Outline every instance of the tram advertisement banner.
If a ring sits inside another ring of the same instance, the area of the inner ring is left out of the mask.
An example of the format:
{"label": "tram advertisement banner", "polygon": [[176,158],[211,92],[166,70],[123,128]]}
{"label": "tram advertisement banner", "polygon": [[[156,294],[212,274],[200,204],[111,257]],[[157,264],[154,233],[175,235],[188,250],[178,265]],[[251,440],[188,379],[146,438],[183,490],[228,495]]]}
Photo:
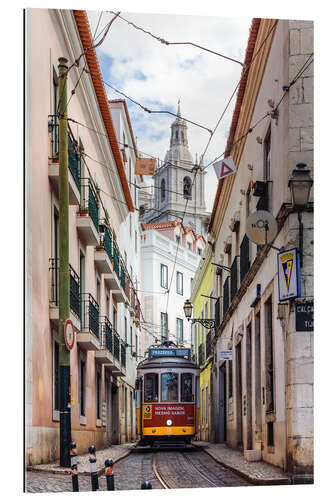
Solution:
{"label": "tram advertisement banner", "polygon": [[194,426],[194,404],[188,404],[184,405],[180,404],[156,404],[154,405],[144,405],[144,423],[145,427],[150,426],[166,426],[166,419],[172,419],[172,426],[182,426],[187,425]]}

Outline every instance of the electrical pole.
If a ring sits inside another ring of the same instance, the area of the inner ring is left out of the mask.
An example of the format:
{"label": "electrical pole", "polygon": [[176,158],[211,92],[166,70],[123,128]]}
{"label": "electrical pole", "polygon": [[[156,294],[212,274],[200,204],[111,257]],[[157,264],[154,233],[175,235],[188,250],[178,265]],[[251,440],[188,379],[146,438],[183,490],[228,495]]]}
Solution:
{"label": "electrical pole", "polygon": [[59,102],[58,106],[59,114],[59,328],[58,332],[59,346],[60,421],[60,465],[64,467],[70,467],[71,423],[70,392],[70,353],[66,348],[64,327],[66,321],[70,315],[70,285],[69,262],[69,195],[68,172],[68,133],[67,110],[67,59],[63,57],[58,58],[59,82]]}

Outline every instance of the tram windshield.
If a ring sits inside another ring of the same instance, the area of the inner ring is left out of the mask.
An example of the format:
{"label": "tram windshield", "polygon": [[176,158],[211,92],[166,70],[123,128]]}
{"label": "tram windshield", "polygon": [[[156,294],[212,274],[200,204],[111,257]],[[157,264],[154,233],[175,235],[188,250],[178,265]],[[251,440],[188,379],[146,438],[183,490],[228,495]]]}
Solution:
{"label": "tram windshield", "polygon": [[158,374],[155,373],[145,374],[145,387],[144,398],[145,402],[158,401]]}
{"label": "tram windshield", "polygon": [[192,374],[188,373],[185,373],[181,375],[181,401],[184,402],[190,402],[194,401],[194,396],[192,386]]}
{"label": "tram windshield", "polygon": [[161,374],[161,400],[164,401],[178,401],[178,376],[177,374],[168,372],[169,373],[165,373]]}

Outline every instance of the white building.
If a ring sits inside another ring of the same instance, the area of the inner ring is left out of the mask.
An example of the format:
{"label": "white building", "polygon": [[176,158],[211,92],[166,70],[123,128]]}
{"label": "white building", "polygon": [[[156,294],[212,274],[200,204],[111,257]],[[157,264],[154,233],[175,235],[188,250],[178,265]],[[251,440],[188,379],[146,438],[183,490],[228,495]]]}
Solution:
{"label": "white building", "polygon": [[151,345],[167,339],[186,346],[191,347],[191,324],[185,320],[183,309],[184,302],[191,294],[192,281],[205,245],[205,241],[202,235],[198,235],[178,221],[143,224],[142,248],[144,271],[144,301],[146,340],[145,350]]}
{"label": "white building", "polygon": [[[206,212],[205,199],[205,177],[206,173],[203,169],[203,164],[194,161],[188,146],[187,129],[186,121],[181,116],[179,103],[177,117],[171,125],[170,147],[166,154],[164,162],[154,175],[154,207],[143,215],[143,222],[163,222],[175,220],[181,220],[185,226],[189,226],[196,233],[206,235],[210,213]],[[149,207],[149,201],[145,192],[145,198],[140,199],[140,204]],[[142,197],[143,191],[142,189],[139,196]]]}
{"label": "white building", "polygon": [[134,185],[140,182],[139,176],[135,175],[135,164],[137,156],[137,150],[127,106],[125,100],[109,100],[112,117],[123,158],[127,178],[130,189],[135,211],[127,214],[126,220],[120,224],[120,236],[119,247],[129,274],[128,291],[128,300],[119,306],[119,320],[121,324],[122,338],[126,346],[126,376],[122,377],[120,401],[122,411],[120,415],[120,426],[121,442],[135,439],[135,404],[134,395],[137,364],[139,360],[140,350],[140,312],[136,290],[140,289],[140,235],[139,214],[137,206],[137,189]]}

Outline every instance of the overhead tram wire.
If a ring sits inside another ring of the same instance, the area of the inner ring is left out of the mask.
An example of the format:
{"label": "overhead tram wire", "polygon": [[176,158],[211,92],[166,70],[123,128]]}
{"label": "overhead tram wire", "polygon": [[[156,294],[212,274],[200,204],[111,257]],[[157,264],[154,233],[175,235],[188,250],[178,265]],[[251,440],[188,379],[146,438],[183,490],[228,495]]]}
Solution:
{"label": "overhead tram wire", "polygon": [[[106,31],[105,32],[100,41],[95,44],[93,43],[82,52],[78,57],[68,68],[63,74],[62,77],[66,79],[69,72],[74,66],[78,67],[79,65],[80,60],[89,50],[96,49],[96,48],[101,46],[105,39],[107,34],[108,33],[111,26],[115,20],[120,14],[120,10],[118,13],[116,13],[109,23],[105,26],[97,38],[101,35],[104,29]],[[57,116],[59,113],[59,106],[63,96],[63,94],[62,94],[59,99],[57,109]]]}
{"label": "overhead tram wire", "polygon": [[[242,62],[230,57],[212,50],[205,47],[199,45],[193,42],[170,42],[160,37],[155,35],[132,22],[119,15],[119,18],[124,21],[128,24],[134,27],[134,28],[147,34],[161,43],[168,46],[171,45],[191,45],[198,48],[202,50],[218,56],[230,61],[234,62],[244,67],[244,65]],[[113,10],[108,13],[114,14]]]}
{"label": "overhead tram wire", "polygon": [[[213,160],[209,164],[204,167],[204,170],[208,168],[212,164],[231,151],[235,145],[241,141],[250,133],[267,117],[271,115],[271,112],[266,112],[262,117],[257,120],[254,124],[250,126],[248,130],[238,138],[223,152]],[[289,90],[298,80],[313,62],[314,61],[309,59],[311,59],[314,53],[312,53],[297,74],[289,83],[283,93],[278,103],[272,111],[273,113],[277,111],[283,100],[285,96],[289,91]]]}
{"label": "overhead tram wire", "polygon": [[[234,95],[239,87],[244,74],[249,70],[254,60],[263,48],[269,37],[275,28],[278,22],[278,19],[271,28],[255,54],[248,65],[243,64],[243,70],[241,76],[237,85],[232,94],[215,127],[209,139],[206,147],[203,154],[200,159],[200,163],[202,161],[214,134],[216,131],[231,102]],[[170,292],[170,290],[175,269],[177,258],[179,242],[178,242],[173,268],[172,274],[169,287],[167,292]],[[197,167],[192,183],[191,188],[192,188],[195,181],[198,170]],[[167,314],[169,299],[169,293],[168,293],[166,309]],[[207,169],[210,165],[216,161],[216,158],[214,161],[209,163],[203,170]],[[188,198],[187,200],[184,212],[183,218],[185,217],[187,206]],[[251,131],[251,133],[254,127],[250,128],[246,135]],[[235,143],[230,147],[228,148],[228,152],[233,147]],[[239,139],[236,141],[239,142],[243,137]],[[256,126],[263,118],[255,125]],[[226,153],[224,152],[220,157]],[[269,113],[264,116],[266,117]]]}

